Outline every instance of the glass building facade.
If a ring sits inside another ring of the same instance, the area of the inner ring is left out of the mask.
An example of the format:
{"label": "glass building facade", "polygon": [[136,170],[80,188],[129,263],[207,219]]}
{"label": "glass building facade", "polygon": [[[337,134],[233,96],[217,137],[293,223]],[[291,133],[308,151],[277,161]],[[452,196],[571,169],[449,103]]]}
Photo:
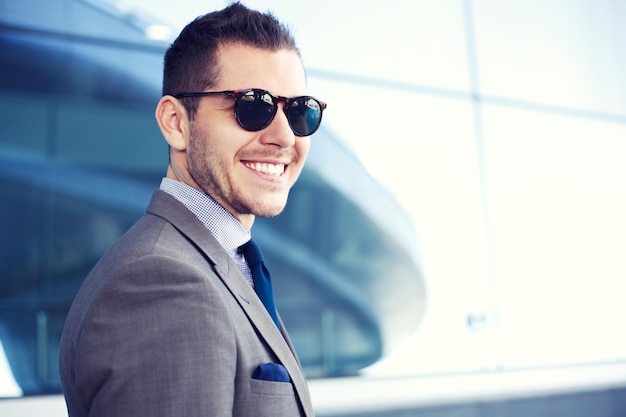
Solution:
{"label": "glass building facade", "polygon": [[[275,272],[277,300],[307,371],[319,415],[397,416],[418,414],[471,416],[535,415],[610,416],[625,414],[626,339],[622,335],[626,286],[626,70],[626,2],[609,0],[492,1],[488,0],[398,0],[382,2],[320,0],[314,3],[244,0],[249,7],[271,10],[293,26],[307,66],[309,91],[329,103],[322,129],[314,136],[308,165],[282,216],[258,221],[255,228]],[[99,0],[0,0],[0,197],[0,339],[7,365],[0,359],[0,375],[10,375],[16,382],[1,391],[7,395],[56,392],[56,340],[73,293],[95,260],[141,213],[164,171],[167,150],[151,114],[159,95],[161,59],[165,44],[145,39],[148,22]],[[180,1],[164,10],[163,20],[171,22],[222,7],[227,1]],[[158,15],[161,2],[126,1]],[[434,400],[449,401],[451,407],[434,409]],[[469,399],[470,387],[485,390]]]}

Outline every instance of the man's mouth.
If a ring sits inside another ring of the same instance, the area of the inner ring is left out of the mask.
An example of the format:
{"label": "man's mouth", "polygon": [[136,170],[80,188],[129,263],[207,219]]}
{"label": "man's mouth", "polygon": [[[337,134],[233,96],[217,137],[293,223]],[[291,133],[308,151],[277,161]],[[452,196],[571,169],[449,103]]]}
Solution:
{"label": "man's mouth", "polygon": [[264,174],[277,177],[282,175],[284,173],[286,165],[284,164],[261,163],[259,162],[254,163],[252,162],[246,162],[245,165],[247,167],[258,172],[264,173]]}

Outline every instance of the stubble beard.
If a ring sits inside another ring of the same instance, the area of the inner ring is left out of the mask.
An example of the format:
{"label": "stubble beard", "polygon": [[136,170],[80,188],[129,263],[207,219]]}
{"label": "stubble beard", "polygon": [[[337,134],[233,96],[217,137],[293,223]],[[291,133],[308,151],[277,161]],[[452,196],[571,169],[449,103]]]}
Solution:
{"label": "stubble beard", "polygon": [[[274,217],[282,213],[286,205],[287,199],[286,195],[282,205],[268,205],[256,202],[252,196],[248,197],[237,184],[230,181],[226,173],[230,170],[222,164],[217,154],[210,149],[209,141],[199,136],[196,130],[192,128],[187,156],[187,161],[190,175],[203,192],[208,195],[229,211],[235,210],[234,214],[252,215],[262,217]],[[260,193],[266,190],[259,190]]]}

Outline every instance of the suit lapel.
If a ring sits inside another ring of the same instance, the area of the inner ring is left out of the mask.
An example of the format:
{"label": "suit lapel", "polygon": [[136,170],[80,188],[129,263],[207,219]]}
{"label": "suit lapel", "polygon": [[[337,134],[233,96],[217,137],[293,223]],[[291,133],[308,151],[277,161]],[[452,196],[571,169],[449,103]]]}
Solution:
{"label": "suit lapel", "polygon": [[292,381],[300,399],[306,415],[314,416],[309,396],[309,392],[303,372],[292,345],[280,320],[283,335],[278,329],[253,289],[247,282],[226,252],[193,214],[173,197],[158,189],[154,194],[147,211],[165,219],[185,235],[213,262],[216,273],[232,294],[261,336],[290,374]]}
{"label": "suit lapel", "polygon": [[[225,283],[260,335],[272,350],[278,359],[288,371],[306,414],[313,416],[313,411],[310,407],[310,396],[304,374],[290,340],[284,330],[284,326],[280,320],[282,333],[278,329],[254,291],[242,276],[235,280],[227,276],[233,273],[232,270],[224,270],[219,265],[215,265],[216,270],[221,279]],[[236,273],[241,274],[237,269]]]}

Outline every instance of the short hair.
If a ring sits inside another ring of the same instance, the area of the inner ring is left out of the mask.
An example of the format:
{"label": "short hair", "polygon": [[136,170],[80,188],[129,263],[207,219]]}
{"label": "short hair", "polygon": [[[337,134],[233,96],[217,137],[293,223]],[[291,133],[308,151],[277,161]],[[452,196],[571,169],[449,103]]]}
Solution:
{"label": "short hair", "polygon": [[[202,91],[213,86],[220,74],[216,55],[219,47],[230,43],[247,45],[270,51],[285,49],[292,50],[300,54],[290,29],[282,23],[271,13],[262,13],[248,8],[237,1],[222,10],[209,13],[195,19],[186,26],[165,53],[164,62],[162,95],[175,95],[183,93]],[[182,102],[192,120],[198,107],[198,98],[186,98]]]}

